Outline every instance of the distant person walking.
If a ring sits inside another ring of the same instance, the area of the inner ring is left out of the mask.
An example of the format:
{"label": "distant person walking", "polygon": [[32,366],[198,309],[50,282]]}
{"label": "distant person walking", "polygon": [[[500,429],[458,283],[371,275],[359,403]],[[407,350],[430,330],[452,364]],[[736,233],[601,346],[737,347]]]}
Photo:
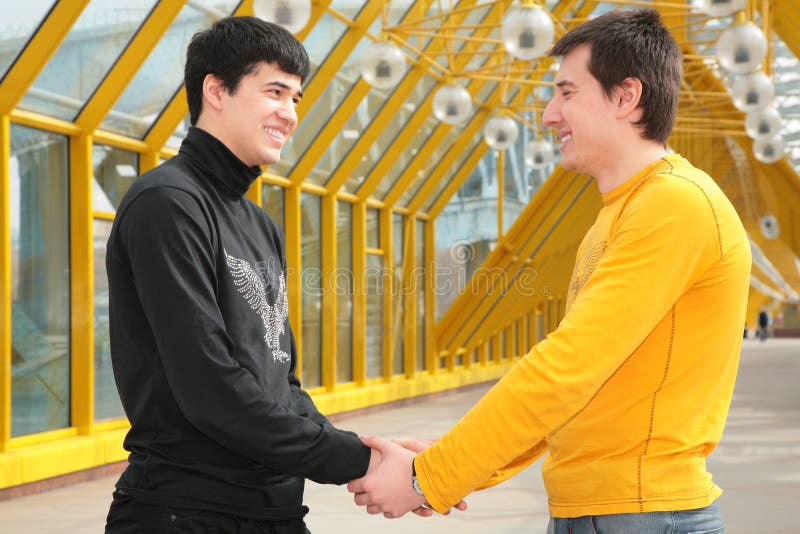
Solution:
{"label": "distant person walking", "polygon": [[767,312],[765,307],[761,307],[758,317],[758,324],[759,328],[757,333],[757,337],[758,337],[762,343],[766,340],[768,334],[769,316]]}

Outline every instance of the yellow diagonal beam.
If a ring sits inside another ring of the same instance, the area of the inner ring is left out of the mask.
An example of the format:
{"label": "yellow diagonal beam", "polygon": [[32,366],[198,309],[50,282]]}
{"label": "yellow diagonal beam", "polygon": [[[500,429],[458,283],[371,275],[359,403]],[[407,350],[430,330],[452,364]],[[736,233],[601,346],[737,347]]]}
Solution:
{"label": "yellow diagonal beam", "polygon": [[429,216],[434,220],[447,205],[450,199],[460,188],[481,160],[488,149],[488,145],[484,142],[478,144],[473,151],[453,177],[450,182],[440,194],[428,211]]}
{"label": "yellow diagonal beam", "polygon": [[[337,191],[350,176],[374,141],[388,126],[417,84],[428,71],[427,66],[424,62],[415,62],[409,69],[406,75],[362,134],[338,166],[325,185],[329,191]],[[445,43],[441,40],[432,40],[430,44],[425,50],[425,54],[435,55],[444,49]],[[432,0],[425,0],[421,3],[426,11]],[[474,5],[478,0],[471,0],[458,4]],[[464,18],[465,13],[452,21],[456,23]],[[408,13],[414,12],[412,7]]]}
{"label": "yellow diagonal beam", "polygon": [[127,85],[133,78],[148,56],[165,33],[187,0],[175,0],[170,2],[159,2],[153,8],[147,18],[83,108],[75,121],[83,132],[90,133],[98,126],[120,96]]}
{"label": "yellow diagonal beam", "polygon": [[6,115],[19,103],[28,89],[56,51],[83,10],[90,0],[62,0],[55,4],[9,70],[0,84],[0,115]]}

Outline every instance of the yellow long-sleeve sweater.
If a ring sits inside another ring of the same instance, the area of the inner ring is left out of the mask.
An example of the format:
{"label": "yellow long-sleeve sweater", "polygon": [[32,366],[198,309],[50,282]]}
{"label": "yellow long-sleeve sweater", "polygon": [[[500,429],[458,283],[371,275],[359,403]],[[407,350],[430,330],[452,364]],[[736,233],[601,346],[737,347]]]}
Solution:
{"label": "yellow long-sleeve sweater", "polygon": [[722,493],[706,469],[705,460],[721,438],[735,380],[741,346],[751,262],[750,244],[735,209],[711,178],[678,155],[669,155],[644,169],[617,188],[603,195],[604,206],[580,246],[570,287],[566,314],[557,329],[514,366],[449,432],[414,460],[420,484],[431,505],[441,513],[475,489],[492,485],[519,471],[547,450],[543,473],[553,517],[691,509],[707,506]]}

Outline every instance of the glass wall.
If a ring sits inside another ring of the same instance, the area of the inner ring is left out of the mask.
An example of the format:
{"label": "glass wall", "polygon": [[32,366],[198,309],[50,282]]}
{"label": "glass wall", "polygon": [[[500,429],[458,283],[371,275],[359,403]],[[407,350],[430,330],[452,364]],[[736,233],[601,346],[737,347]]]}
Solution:
{"label": "glass wall", "polygon": [[65,136],[11,124],[10,192],[12,345],[11,350],[11,435],[18,436],[67,427],[70,422],[70,310],[69,195],[68,142]]}
{"label": "glass wall", "polygon": [[404,350],[403,340],[404,308],[403,304],[406,293],[403,281],[404,237],[404,219],[401,214],[393,213],[393,261],[394,267],[393,272],[392,303],[393,307],[392,314],[392,333],[394,342],[393,365],[393,374],[401,374],[404,370],[403,366]]}
{"label": "glass wall", "polygon": [[354,281],[352,267],[352,240],[353,236],[352,225],[352,206],[349,202],[337,201],[337,267],[335,275],[335,286],[337,306],[337,369],[336,378],[337,382],[349,382],[353,380],[353,363],[352,359],[353,337],[353,319],[352,310],[354,286]]}
{"label": "glass wall", "polygon": [[382,255],[368,253],[366,259],[366,270],[365,277],[367,294],[366,299],[367,303],[366,320],[366,370],[367,378],[376,378],[381,376],[383,372],[383,301],[384,279],[384,264]]}
{"label": "glass wall", "polygon": [[302,192],[301,201],[302,218],[301,225],[302,253],[301,289],[302,293],[302,385],[307,388],[321,386],[321,296],[322,292],[321,267],[321,241],[320,237],[321,223],[321,204],[319,196]]}

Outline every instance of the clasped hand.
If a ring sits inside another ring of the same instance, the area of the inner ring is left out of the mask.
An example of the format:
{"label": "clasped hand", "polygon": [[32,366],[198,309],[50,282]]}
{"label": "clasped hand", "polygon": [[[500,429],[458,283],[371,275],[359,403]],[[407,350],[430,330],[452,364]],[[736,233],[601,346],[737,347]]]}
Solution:
{"label": "clasped hand", "polygon": [[[434,441],[418,439],[388,440],[375,436],[361,438],[363,443],[372,449],[372,454],[367,472],[364,477],[350,481],[347,486],[348,490],[354,494],[354,502],[360,506],[365,506],[368,513],[373,514],[383,513],[385,518],[398,518],[409,512],[425,517],[431,516],[433,512],[425,498],[414,490],[411,483],[412,477],[412,463],[415,455],[431,445]],[[466,507],[466,502],[460,501],[454,508],[464,511]]]}

